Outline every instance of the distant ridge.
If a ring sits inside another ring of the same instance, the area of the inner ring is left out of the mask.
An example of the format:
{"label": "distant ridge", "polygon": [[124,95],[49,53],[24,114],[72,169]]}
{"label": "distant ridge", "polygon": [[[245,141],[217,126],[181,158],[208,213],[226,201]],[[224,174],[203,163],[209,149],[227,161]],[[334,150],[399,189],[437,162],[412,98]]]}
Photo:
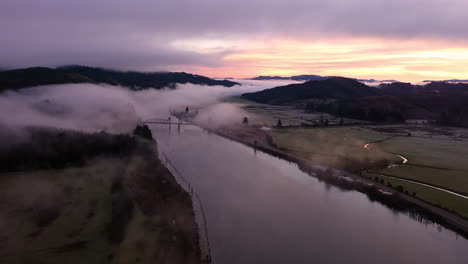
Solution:
{"label": "distant ridge", "polygon": [[292,80],[301,81],[318,80],[322,80],[330,78],[317,75],[297,75],[295,76],[288,77],[276,76],[259,76],[249,79],[252,80]]}
{"label": "distant ridge", "polygon": [[449,80],[424,80],[423,83],[440,82],[457,83],[468,83],[468,79],[451,79]]}
{"label": "distant ridge", "polygon": [[188,83],[213,86],[216,85],[231,87],[235,85],[239,85],[239,83],[226,80],[215,80],[207,77],[181,72],[156,72],[150,73],[130,71],[119,71],[110,69],[82,66],[69,66],[54,68],[38,67],[14,70],[0,71],[0,91],[11,89],[17,89],[40,85],[75,83],[102,83],[125,86],[133,90],[137,90],[150,88],[159,89],[166,87],[175,88],[177,84],[184,84]]}
{"label": "distant ridge", "polygon": [[361,120],[366,120],[376,122],[403,122],[407,119],[422,119],[444,125],[468,127],[468,84],[463,83],[433,82],[423,85],[414,85],[410,83],[397,82],[375,86],[369,86],[354,79],[339,77],[331,77],[325,80],[311,81],[281,86],[254,93],[247,93],[242,95],[243,98],[261,103],[279,105],[292,105],[308,111],[326,112],[338,116]]}
{"label": "distant ridge", "polygon": [[[302,81],[321,80],[325,80],[330,78],[339,77],[341,76],[331,76],[309,75],[296,75],[294,76],[287,77],[279,76],[259,76],[252,78],[249,79],[252,80],[289,80]],[[367,79],[349,78],[347,79],[352,79],[356,80],[360,82],[380,84],[381,83],[387,83],[398,82],[395,80],[383,80]],[[345,78],[347,77],[342,77]]]}
{"label": "distant ridge", "polygon": [[437,81],[428,83],[424,85],[414,85],[410,83],[399,82],[387,83],[382,83],[377,86],[369,86],[361,82],[356,79],[340,77],[330,77],[323,80],[314,80],[301,83],[280,86],[253,93],[247,93],[242,95],[244,98],[261,103],[274,104],[295,104],[313,99],[352,99],[373,96],[380,96],[384,95],[395,96],[405,96],[427,94],[468,93],[468,84],[464,83],[454,83]]}
{"label": "distant ridge", "polygon": [[382,93],[378,88],[370,87],[354,79],[339,77],[331,77],[323,80],[313,80],[303,83],[281,86],[253,93],[247,93],[242,95],[244,98],[261,103],[274,104],[286,104],[295,103],[312,99],[322,99],[331,98],[335,99],[354,98],[379,95]]}
{"label": "distant ridge", "polygon": [[66,72],[54,69],[42,67],[34,67],[30,68],[13,70],[4,71],[0,72],[0,91],[11,89],[17,89],[41,85],[53,84],[76,83],[81,83],[94,82],[85,76],[75,73],[70,72]]}

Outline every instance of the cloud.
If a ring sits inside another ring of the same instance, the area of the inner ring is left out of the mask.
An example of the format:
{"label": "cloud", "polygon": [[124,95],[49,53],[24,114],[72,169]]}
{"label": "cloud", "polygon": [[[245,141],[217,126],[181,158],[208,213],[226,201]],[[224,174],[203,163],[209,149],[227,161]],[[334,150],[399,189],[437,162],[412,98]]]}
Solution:
{"label": "cloud", "polygon": [[[73,84],[41,86],[0,93],[0,138],[6,139],[12,144],[12,137],[6,135],[16,135],[15,142],[28,138],[22,131],[26,127],[47,127],[88,132],[96,132],[104,130],[113,133],[127,133],[133,130],[139,122],[153,118],[165,118],[170,116],[170,109],[183,109],[187,106],[193,108],[211,106],[214,111],[219,108],[213,107],[226,97],[273,87],[286,82],[241,81],[246,85],[227,88],[220,86],[202,86],[190,84],[179,85],[177,89],[165,89],[161,90],[149,89],[138,91],[132,91],[127,88],[107,85],[83,84]],[[222,119],[224,112],[216,115]],[[236,110],[232,110],[225,115],[230,115]],[[0,142],[1,147],[6,142]]]}
{"label": "cloud", "polygon": [[279,1],[269,0],[212,1],[208,0],[160,0],[156,1],[144,0],[129,1],[125,0],[75,1],[53,0],[5,0],[0,3],[0,32],[2,36],[2,48],[0,52],[0,67],[21,67],[37,65],[56,65],[78,63],[127,69],[164,70],[203,67],[217,67],[223,63],[223,56],[240,47],[225,46],[208,53],[185,48],[180,49],[171,43],[192,38],[219,41],[251,40],[268,41],[268,39],[289,37],[307,40],[340,36],[361,36],[403,38],[440,38],[467,41],[468,37],[466,26],[468,19],[464,11],[468,9],[468,2],[461,0],[408,1],[404,0],[385,1],[373,0],[322,0],[318,1],[302,0]]}

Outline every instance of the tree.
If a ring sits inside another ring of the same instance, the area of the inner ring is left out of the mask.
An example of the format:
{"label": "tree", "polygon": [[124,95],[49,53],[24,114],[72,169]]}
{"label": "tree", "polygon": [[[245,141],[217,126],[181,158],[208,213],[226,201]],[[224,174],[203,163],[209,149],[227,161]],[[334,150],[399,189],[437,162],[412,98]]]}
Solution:
{"label": "tree", "polygon": [[281,128],[282,127],[283,127],[281,119],[278,119],[277,123],[277,127]]}
{"label": "tree", "polygon": [[244,124],[248,124],[248,122],[249,122],[247,117],[244,117],[242,123]]}
{"label": "tree", "polygon": [[190,112],[189,111],[189,107],[187,106],[185,110],[186,113]]}
{"label": "tree", "polygon": [[146,139],[153,140],[152,132],[151,131],[147,125],[143,124],[144,125],[136,125],[138,126],[134,129],[133,134],[144,138]]}

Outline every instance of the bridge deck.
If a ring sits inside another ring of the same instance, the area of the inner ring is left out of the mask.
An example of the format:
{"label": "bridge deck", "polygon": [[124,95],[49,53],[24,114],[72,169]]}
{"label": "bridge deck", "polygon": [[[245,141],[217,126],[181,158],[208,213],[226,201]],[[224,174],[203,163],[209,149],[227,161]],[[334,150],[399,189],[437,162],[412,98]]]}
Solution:
{"label": "bridge deck", "polygon": [[174,121],[168,118],[152,118],[145,121],[143,121],[143,123],[150,124],[157,124],[174,125],[190,125],[192,124],[182,121]]}
{"label": "bridge deck", "polygon": [[142,123],[151,124],[163,124],[170,125],[168,124],[175,125],[191,125],[190,123],[186,123],[182,122],[181,123],[175,122],[169,122],[165,121],[167,122],[159,121],[145,121]]}

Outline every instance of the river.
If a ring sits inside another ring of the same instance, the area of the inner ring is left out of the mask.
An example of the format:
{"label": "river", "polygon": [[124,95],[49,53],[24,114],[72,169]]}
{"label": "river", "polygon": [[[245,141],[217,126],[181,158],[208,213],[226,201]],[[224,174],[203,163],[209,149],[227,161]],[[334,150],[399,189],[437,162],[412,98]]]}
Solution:
{"label": "river", "polygon": [[372,202],[364,194],[354,191],[343,191],[333,186],[328,185],[303,172],[294,164],[266,154],[193,126],[182,127],[180,134],[174,126],[170,132],[166,126],[153,125],[152,129],[160,148],[169,158],[181,174],[189,180],[200,197],[204,207],[214,263],[222,264],[279,263],[468,263],[468,240],[440,226],[420,223],[406,215],[393,211],[377,202]]}

